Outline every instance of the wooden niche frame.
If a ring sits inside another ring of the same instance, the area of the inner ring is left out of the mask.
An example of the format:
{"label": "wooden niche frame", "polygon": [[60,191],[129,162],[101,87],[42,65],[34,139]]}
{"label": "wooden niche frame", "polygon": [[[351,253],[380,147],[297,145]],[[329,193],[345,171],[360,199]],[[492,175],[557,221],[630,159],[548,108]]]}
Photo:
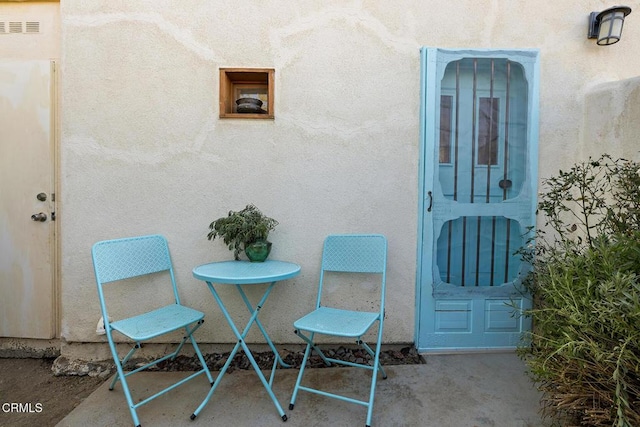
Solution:
{"label": "wooden niche frame", "polygon": [[[270,68],[220,68],[220,100],[219,104],[220,110],[219,118],[260,119],[274,119],[274,78],[275,70]],[[241,113],[237,112],[236,100],[243,97],[257,98],[263,101],[262,109],[264,113]]]}

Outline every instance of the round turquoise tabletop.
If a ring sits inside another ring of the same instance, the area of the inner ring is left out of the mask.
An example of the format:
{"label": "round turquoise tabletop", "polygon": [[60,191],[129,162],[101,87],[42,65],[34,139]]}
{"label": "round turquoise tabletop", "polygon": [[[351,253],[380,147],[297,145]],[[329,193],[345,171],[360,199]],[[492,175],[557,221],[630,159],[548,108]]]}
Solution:
{"label": "round turquoise tabletop", "polygon": [[301,267],[294,263],[275,260],[267,260],[263,262],[235,261],[226,261],[209,263],[198,266],[193,269],[193,276],[197,279],[213,283],[228,284],[250,284],[267,283],[289,279],[299,274]]}

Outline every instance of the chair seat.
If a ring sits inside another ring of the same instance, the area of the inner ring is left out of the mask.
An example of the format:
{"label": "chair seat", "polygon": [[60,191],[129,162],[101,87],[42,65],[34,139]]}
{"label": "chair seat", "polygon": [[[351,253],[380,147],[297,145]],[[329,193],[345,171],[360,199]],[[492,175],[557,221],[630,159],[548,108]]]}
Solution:
{"label": "chair seat", "polygon": [[196,322],[204,318],[204,313],[191,308],[176,304],[171,304],[140,315],[124,319],[110,323],[113,329],[125,335],[135,341],[143,341],[179,329]]}
{"label": "chair seat", "polygon": [[294,327],[297,329],[324,334],[347,337],[359,337],[363,335],[379,317],[379,312],[364,312],[347,310],[328,307],[321,307],[294,322]]}

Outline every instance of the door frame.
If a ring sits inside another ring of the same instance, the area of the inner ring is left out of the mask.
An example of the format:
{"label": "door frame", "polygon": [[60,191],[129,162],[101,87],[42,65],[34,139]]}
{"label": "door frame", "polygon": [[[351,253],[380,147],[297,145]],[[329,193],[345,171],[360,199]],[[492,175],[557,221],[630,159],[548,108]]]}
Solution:
{"label": "door frame", "polygon": [[[426,236],[434,234],[433,222],[425,222],[425,216],[431,208],[432,201],[426,190],[428,188],[426,180],[432,176],[427,174],[427,168],[435,163],[436,150],[427,150],[427,134],[437,128],[437,122],[438,114],[432,114],[431,124],[427,126],[427,113],[436,111],[436,97],[427,92],[432,88],[439,87],[436,83],[438,70],[437,63],[440,58],[439,52],[461,58],[470,56],[481,58],[515,56],[531,56],[533,74],[530,84],[530,101],[531,108],[527,132],[534,153],[538,152],[539,95],[540,57],[538,49],[515,49],[511,50],[491,49],[445,49],[429,47],[422,47],[420,57],[420,116],[418,179],[418,233],[416,258],[416,270],[415,333],[414,342],[418,351],[426,351],[427,347],[421,341],[421,320],[423,316],[423,310],[429,309],[422,304],[426,292],[432,291],[426,286],[422,286],[423,280],[433,272],[433,256],[426,256],[424,247]],[[538,156],[533,156],[530,160],[532,194],[536,195],[537,185]],[[536,204],[532,203],[532,217],[535,221]],[[458,350],[461,351],[477,352],[477,349]],[[449,348],[441,352],[452,352]]]}

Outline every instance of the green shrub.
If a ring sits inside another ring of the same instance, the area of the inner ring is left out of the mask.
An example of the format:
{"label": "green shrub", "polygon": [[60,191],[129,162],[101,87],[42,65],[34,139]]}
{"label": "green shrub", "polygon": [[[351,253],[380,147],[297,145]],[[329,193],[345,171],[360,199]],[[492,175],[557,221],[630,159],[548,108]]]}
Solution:
{"label": "green shrub", "polygon": [[598,160],[578,164],[569,171],[543,182],[546,190],[541,196],[539,207],[546,217],[546,228],[539,232],[533,252],[528,254],[534,268],[525,284],[534,298],[534,307],[524,313],[533,319],[534,327],[528,338],[530,345],[519,349],[543,395],[543,403],[547,414],[563,425],[606,426],[640,426],[640,229],[639,225],[640,187],[640,164],[604,156]]}

